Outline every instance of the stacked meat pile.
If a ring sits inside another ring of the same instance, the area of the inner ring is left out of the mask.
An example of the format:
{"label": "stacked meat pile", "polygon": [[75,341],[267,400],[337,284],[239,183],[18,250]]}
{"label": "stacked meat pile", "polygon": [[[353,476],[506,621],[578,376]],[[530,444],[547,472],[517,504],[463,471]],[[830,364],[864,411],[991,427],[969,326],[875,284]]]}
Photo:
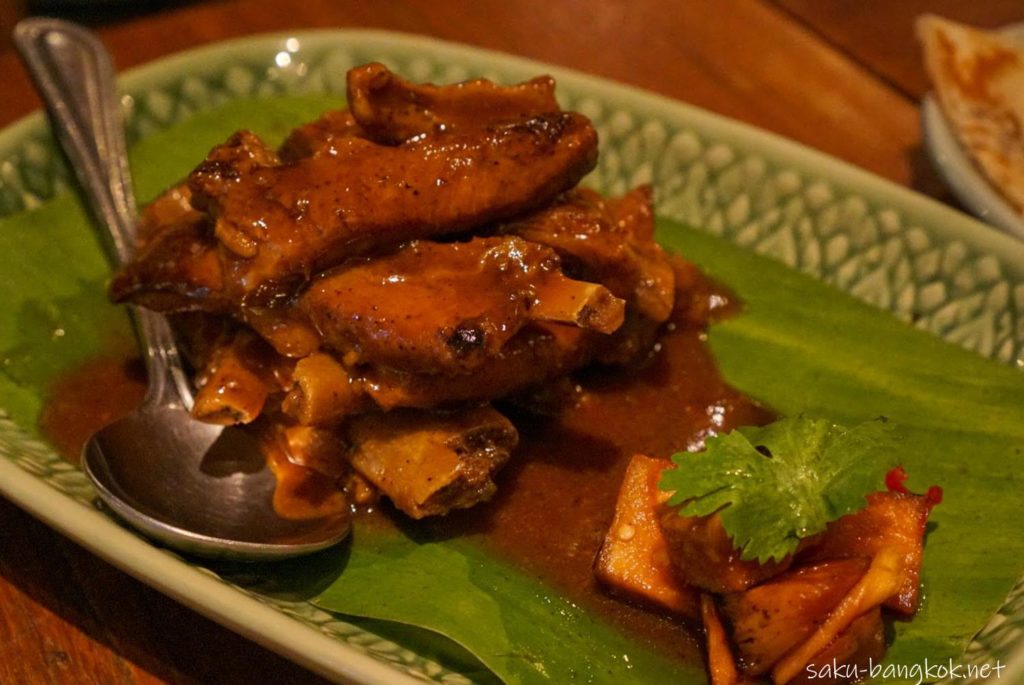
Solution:
{"label": "stacked meat pile", "polygon": [[[137,257],[113,280],[112,298],[180,315],[198,373],[194,415],[199,421],[257,426],[281,462],[298,465],[358,499],[379,491],[415,519],[473,505],[494,493],[493,476],[517,444],[517,430],[492,404],[493,400],[535,391],[590,363],[626,363],[647,352],[675,304],[673,265],[654,241],[649,189],[643,188],[613,200],[575,186],[597,163],[597,135],[586,117],[558,109],[552,79],[544,77],[506,88],[481,80],[442,87],[410,84],[376,63],[348,73],[348,110],[332,112],[295,130],[278,151],[244,130],[214,149],[183,183],[149,205],[141,222]],[[340,493],[331,506],[348,504]]]}

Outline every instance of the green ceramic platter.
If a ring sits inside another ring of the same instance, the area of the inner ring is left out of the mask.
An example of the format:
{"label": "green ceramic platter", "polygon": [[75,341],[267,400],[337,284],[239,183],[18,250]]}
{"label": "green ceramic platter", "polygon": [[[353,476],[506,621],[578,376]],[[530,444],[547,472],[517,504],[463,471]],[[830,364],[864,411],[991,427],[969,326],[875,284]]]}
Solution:
{"label": "green ceramic platter", "polygon": [[[586,183],[608,193],[620,193],[640,183],[653,183],[667,232],[684,223],[700,232],[666,242],[687,247],[714,264],[716,245],[729,245],[736,255],[757,254],[787,267],[752,267],[765,273],[778,268],[777,288],[804,282],[786,275],[802,273],[906,322],[938,338],[1007,367],[1024,366],[1024,245],[940,204],[796,144],[680,103],[577,73],[508,56],[408,35],[341,30],[262,36],[214,45],[162,60],[125,74],[121,81],[130,142],[144,147],[164,130],[233,101],[343,92],[346,69],[369,60],[382,61],[413,80],[446,83],[480,75],[508,84],[546,72],[556,76],[561,104],[590,116],[601,134],[601,162]],[[466,682],[474,668],[458,668],[421,640],[406,642],[380,624],[348,621],[309,602],[265,589],[256,572],[219,574],[152,545],[96,509],[93,492],[80,471],[58,458],[37,432],[33,416],[41,401],[31,382],[20,384],[15,357],[29,350],[1,350],[0,415],[0,493],[123,570],[209,617],[333,679],[360,682]],[[44,118],[37,113],[0,132],[0,223],[33,210],[40,218],[39,235],[45,237],[47,210],[69,202],[69,175],[53,145]],[[1016,682],[1023,674],[1024,598],[1014,590],[986,627],[982,619],[963,662],[1003,662],[1002,682]],[[19,278],[35,279],[47,269],[68,268],[61,282],[74,283],[75,258],[55,250],[52,263],[25,261],[11,251],[0,258],[0,287],[17,293]],[[27,317],[0,300],[0,326],[46,324],[48,303]],[[725,355],[755,324],[712,337],[713,345]],[[743,289],[745,258],[731,257],[721,270]],[[75,292],[45,291],[57,311]],[[727,369],[742,388],[746,366],[731,362]],[[144,170],[136,169],[138,186],[155,191]],[[1009,386],[1020,385],[1004,368],[992,371]],[[102,278],[98,283],[78,283],[102,298]],[[1017,439],[1020,433],[1004,430],[1001,437]],[[826,308],[834,300],[823,296],[817,304]]]}

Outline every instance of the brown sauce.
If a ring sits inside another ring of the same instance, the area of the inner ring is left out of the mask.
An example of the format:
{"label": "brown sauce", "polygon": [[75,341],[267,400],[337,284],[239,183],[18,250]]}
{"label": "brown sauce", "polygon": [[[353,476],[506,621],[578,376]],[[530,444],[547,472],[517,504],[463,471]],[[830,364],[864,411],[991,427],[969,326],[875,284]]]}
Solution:
{"label": "brown sauce", "polygon": [[[356,523],[363,528],[394,524],[415,528],[419,535],[473,536],[515,565],[563,592],[569,599],[601,615],[629,635],[662,652],[690,660],[700,659],[697,642],[682,621],[610,596],[595,581],[591,567],[611,521],[617,493],[628,459],[636,453],[665,457],[677,451],[698,448],[707,435],[745,425],[762,424],[772,419],[771,413],[723,382],[706,342],[706,322],[710,311],[729,312],[729,295],[701,277],[694,275],[688,286],[694,305],[670,327],[645,365],[629,369],[594,369],[577,376],[575,398],[555,419],[513,415],[522,439],[512,462],[499,476],[499,492],[493,501],[437,519],[411,523],[385,506],[361,514]],[[85,440],[95,429],[126,413],[142,399],[145,377],[140,363],[123,354],[96,359],[63,378],[55,387],[42,418],[42,429],[62,454],[76,462]]]}
{"label": "brown sauce", "polygon": [[61,377],[51,389],[40,418],[40,427],[58,453],[70,462],[78,464],[86,441],[98,429],[128,414],[142,402],[146,388],[146,373],[142,360],[128,351],[130,344],[116,345],[112,350],[83,364],[72,372]]}

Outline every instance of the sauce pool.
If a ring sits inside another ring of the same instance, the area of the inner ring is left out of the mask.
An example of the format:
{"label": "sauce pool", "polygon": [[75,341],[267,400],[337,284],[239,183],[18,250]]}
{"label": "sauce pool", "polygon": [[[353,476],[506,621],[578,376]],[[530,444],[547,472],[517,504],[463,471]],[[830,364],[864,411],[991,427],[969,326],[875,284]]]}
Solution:
{"label": "sauce pool", "polygon": [[141,404],[146,390],[146,372],[142,360],[130,352],[127,345],[117,345],[115,349],[86,362],[72,372],[60,378],[51,389],[40,418],[40,429],[60,455],[74,464],[79,464],[83,447],[90,436],[100,428],[128,414]]}

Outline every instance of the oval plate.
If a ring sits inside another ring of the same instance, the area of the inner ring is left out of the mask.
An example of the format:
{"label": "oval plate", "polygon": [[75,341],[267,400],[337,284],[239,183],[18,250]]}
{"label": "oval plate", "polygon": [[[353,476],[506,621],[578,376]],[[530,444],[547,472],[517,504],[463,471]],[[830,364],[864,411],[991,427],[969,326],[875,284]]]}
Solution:
{"label": "oval plate", "polygon": [[[477,76],[513,83],[546,71],[556,77],[563,106],[583,112],[594,120],[602,139],[601,161],[588,184],[618,194],[639,183],[655,184],[660,214],[705,230],[809,274],[909,321],[943,338],[1008,364],[1024,365],[1024,245],[945,206],[798,144],[666,98],[567,70],[478,49],[394,33],[338,30],[261,36],[222,43],[170,57],[126,73],[123,78],[129,139],[136,141],[204,109],[237,97],[323,91],[343,93],[347,68],[371,60],[381,61],[414,80],[449,82]],[[304,602],[286,602],[244,590],[141,539],[93,507],[94,495],[82,473],[30,436],[31,431],[0,414],[0,492],[43,521],[121,569],[210,618],[332,679],[362,682],[459,681],[461,676]],[[66,189],[68,175],[50,140],[43,116],[34,114],[0,132],[0,216],[40,205]],[[1022,600],[1019,590],[972,646],[968,659],[1013,661],[1003,674],[1013,682],[1021,664]],[[1009,293],[1007,297],[987,297],[994,291]]]}

